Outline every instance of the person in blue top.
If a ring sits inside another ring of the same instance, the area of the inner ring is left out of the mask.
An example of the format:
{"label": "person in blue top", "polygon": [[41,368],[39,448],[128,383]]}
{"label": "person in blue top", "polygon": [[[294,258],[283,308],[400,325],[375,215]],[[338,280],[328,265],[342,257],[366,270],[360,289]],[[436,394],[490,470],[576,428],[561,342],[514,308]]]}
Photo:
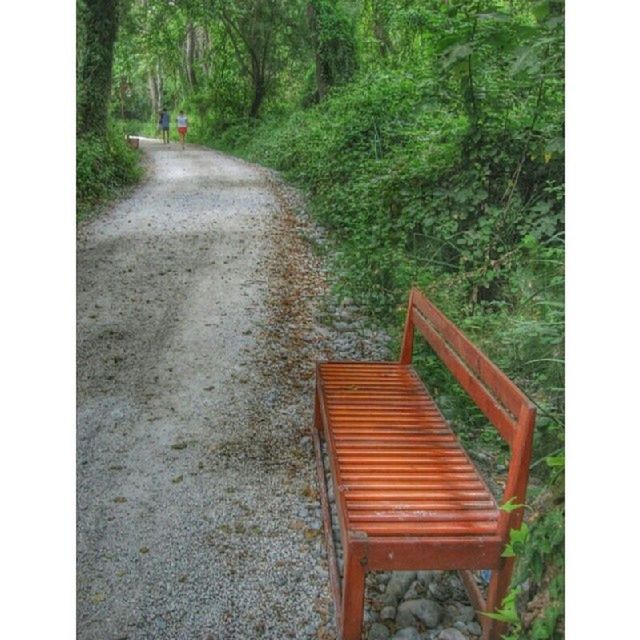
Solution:
{"label": "person in blue top", "polygon": [[169,144],[169,136],[170,116],[166,108],[163,108],[160,117],[160,124],[162,131],[162,135],[163,143]]}

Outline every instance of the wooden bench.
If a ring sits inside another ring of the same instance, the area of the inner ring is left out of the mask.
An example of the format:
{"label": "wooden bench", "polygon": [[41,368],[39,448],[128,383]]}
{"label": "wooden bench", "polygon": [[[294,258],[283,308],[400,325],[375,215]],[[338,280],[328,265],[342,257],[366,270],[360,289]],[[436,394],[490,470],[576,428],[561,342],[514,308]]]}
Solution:
{"label": "wooden bench", "polygon": [[[313,438],[314,442],[333,597],[335,601],[338,633],[342,640],[361,640],[366,571],[382,570],[458,570],[474,606],[479,611],[490,612],[499,607],[509,587],[514,559],[501,557],[512,528],[521,526],[522,507],[509,512],[501,509],[411,365],[415,328],[420,333],[508,444],[511,456],[502,502],[525,503],[536,410],[529,399],[417,289],[411,289],[400,362],[317,362]],[[344,557],[344,575],[341,583],[336,559],[320,438],[326,442]],[[480,614],[484,640],[497,640],[504,631],[504,625]],[[492,573],[485,599],[471,571],[489,569]]]}

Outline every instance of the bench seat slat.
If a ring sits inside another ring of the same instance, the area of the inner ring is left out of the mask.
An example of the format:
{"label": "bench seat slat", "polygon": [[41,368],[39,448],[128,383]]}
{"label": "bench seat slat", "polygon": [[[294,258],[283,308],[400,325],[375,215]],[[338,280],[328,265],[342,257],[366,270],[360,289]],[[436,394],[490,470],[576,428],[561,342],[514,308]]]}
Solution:
{"label": "bench seat slat", "polygon": [[421,521],[427,519],[435,522],[458,521],[481,521],[485,520],[489,521],[496,520],[498,517],[494,509],[479,510],[459,510],[453,511],[447,510],[405,509],[400,512],[396,511],[386,511],[370,509],[360,511],[351,515],[350,522],[385,522],[390,521],[394,522],[400,520],[404,522],[412,522]]}
{"label": "bench seat slat", "polygon": [[406,499],[400,504],[393,501],[385,500],[377,500],[369,502],[361,500],[359,501],[351,501],[347,498],[350,510],[355,514],[360,511],[365,510],[373,510],[398,511],[413,510],[436,511],[440,510],[452,512],[459,510],[467,511],[474,510],[491,509],[494,505],[493,501],[469,500],[430,500],[420,499],[410,500]]}
{"label": "bench seat slat", "polygon": [[439,536],[448,535],[468,536],[489,535],[495,533],[497,525],[495,521],[484,521],[478,520],[462,522],[437,522],[427,519],[426,521],[414,522],[399,521],[395,522],[360,522],[354,523],[354,530],[365,533],[369,536],[426,536],[435,535]]}

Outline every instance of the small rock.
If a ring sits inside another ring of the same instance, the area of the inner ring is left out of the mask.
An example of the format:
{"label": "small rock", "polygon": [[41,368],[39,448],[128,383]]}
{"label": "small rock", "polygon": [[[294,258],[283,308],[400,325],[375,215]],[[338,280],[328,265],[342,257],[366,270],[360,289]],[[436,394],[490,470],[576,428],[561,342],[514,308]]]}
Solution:
{"label": "small rock", "polygon": [[172,449],[179,450],[185,449],[187,447],[187,443],[185,442],[180,442],[178,443],[172,444],[171,447]]}
{"label": "small rock", "polygon": [[384,604],[396,606],[402,598],[411,584],[415,580],[416,572],[410,571],[401,571],[393,573],[382,599]]}
{"label": "small rock", "polygon": [[440,601],[444,601],[452,598],[456,590],[457,584],[448,573],[439,573],[429,585],[428,590],[432,597]]}
{"label": "small rock", "polygon": [[420,621],[430,628],[436,627],[441,620],[443,611],[441,606],[434,600],[420,599],[418,600],[411,600],[403,602],[398,608],[398,612],[396,620],[399,625],[406,626],[413,624],[417,621]]}
{"label": "small rock", "polygon": [[399,630],[393,637],[392,640],[421,640],[417,630],[413,627],[410,627]]}
{"label": "small rock", "polygon": [[380,615],[380,620],[394,620],[396,616],[396,611],[397,611],[395,606],[386,606],[381,609]]}
{"label": "small rock", "polygon": [[180,475],[172,479],[172,483],[176,484],[182,482],[183,480],[183,475]]}
{"label": "small rock", "polygon": [[370,628],[367,636],[368,640],[387,640],[390,636],[390,632],[388,628],[383,624],[377,622],[372,624]]}
{"label": "small rock", "polygon": [[428,570],[424,571],[417,571],[417,579],[426,589],[432,581],[436,578],[439,572],[435,571]]}
{"label": "small rock", "polygon": [[416,579],[411,585],[405,594],[404,597],[405,600],[414,600],[420,598],[422,591],[421,586],[420,588],[420,584]]}
{"label": "small rock", "polygon": [[475,609],[471,606],[464,605],[460,605],[458,610],[457,617],[464,622],[470,622],[474,620],[475,616]]}
{"label": "small rock", "polygon": [[371,610],[366,607],[363,620],[366,625],[378,622],[379,618],[379,614],[375,610]]}
{"label": "small rock", "polygon": [[468,622],[466,626],[469,633],[473,635],[478,636],[482,635],[482,628],[480,624],[476,621],[471,621],[473,622]]}
{"label": "small rock", "polygon": [[149,548],[146,546],[141,546],[139,550],[140,553],[145,554],[149,552]]}
{"label": "small rock", "polygon": [[304,436],[299,442],[300,446],[302,447],[306,447],[310,445],[312,441],[310,436]]}
{"label": "small rock", "polygon": [[116,496],[113,501],[116,503],[123,503],[127,502],[127,498],[123,496]]}
{"label": "small rock", "polygon": [[467,637],[461,633],[458,629],[452,628],[442,630],[438,636],[437,635],[437,640],[467,640]]}

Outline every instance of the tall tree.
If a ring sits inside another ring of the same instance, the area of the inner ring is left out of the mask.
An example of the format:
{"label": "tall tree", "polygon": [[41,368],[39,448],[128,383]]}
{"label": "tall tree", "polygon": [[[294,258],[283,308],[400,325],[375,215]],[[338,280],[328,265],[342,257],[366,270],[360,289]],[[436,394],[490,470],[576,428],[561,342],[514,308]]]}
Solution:
{"label": "tall tree", "polygon": [[330,87],[348,81],[356,70],[356,56],[355,25],[339,3],[328,0],[310,0],[307,4],[307,15],[315,61],[316,98],[322,100]]}
{"label": "tall tree", "polygon": [[241,71],[250,82],[252,91],[252,97],[248,115],[252,118],[257,118],[264,100],[273,88],[277,74],[290,52],[291,44],[300,28],[302,5],[300,0],[236,0],[232,2],[218,2],[217,10],[236,55],[237,61]]}
{"label": "tall tree", "polygon": [[78,4],[78,18],[81,23],[79,30],[83,40],[79,43],[77,118],[77,133],[81,135],[86,134],[105,135],[107,127],[108,106],[111,89],[113,56],[114,44],[116,39],[119,21],[120,0],[80,0]]}

